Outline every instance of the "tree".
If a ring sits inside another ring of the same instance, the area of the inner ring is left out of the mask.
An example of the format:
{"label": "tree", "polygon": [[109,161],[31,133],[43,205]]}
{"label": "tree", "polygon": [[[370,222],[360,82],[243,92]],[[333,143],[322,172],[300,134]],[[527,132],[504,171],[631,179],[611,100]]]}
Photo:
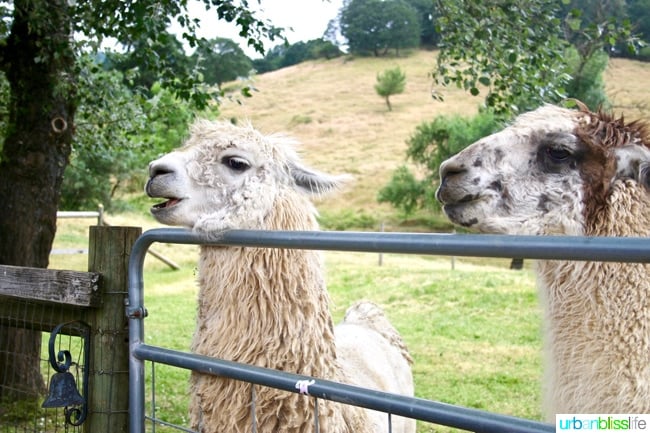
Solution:
{"label": "tree", "polygon": [[[166,30],[162,30],[156,39],[152,40],[145,35],[130,42],[127,53],[107,52],[107,60],[106,65],[123,73],[127,85],[134,91],[150,96],[150,90],[155,83],[160,80],[160,67],[164,68],[163,74],[168,76],[191,77],[192,81],[197,81],[191,59],[185,53],[182,43]],[[158,59],[155,63],[147,61],[147,56],[155,55]],[[159,63],[162,59],[164,66]],[[198,46],[207,45],[207,42]]]}
{"label": "tree", "polygon": [[310,46],[309,43],[303,41],[299,41],[295,43],[287,46],[283,53],[282,58],[280,62],[280,68],[282,68],[294,65],[310,59],[312,58],[312,54],[310,50]]}
{"label": "tree", "polygon": [[239,45],[230,39],[220,38],[215,38],[200,46],[196,49],[192,57],[199,70],[203,75],[203,79],[207,84],[219,86],[225,82],[234,80],[239,77],[245,77],[249,75],[253,67],[252,61],[246,55]]}
{"label": "tree", "polygon": [[[134,172],[141,173],[148,162],[180,145],[186,133],[194,111],[188,102],[175,97],[172,92],[156,83],[146,93],[149,97],[135,92],[126,85],[121,72],[103,66],[102,55],[92,56],[84,55],[77,61],[80,65],[79,84],[79,105],[75,118],[76,129],[69,164],[64,174],[59,210],[93,209],[101,202],[106,210],[114,209],[114,194],[127,180],[133,180]],[[211,105],[211,110],[216,111],[216,105]]]}
{"label": "tree", "polygon": [[642,39],[647,42],[650,41],[650,0],[630,0],[627,2],[628,6],[628,15],[631,22],[632,26]]}
{"label": "tree", "polygon": [[300,41],[287,47],[283,54],[282,59],[280,63],[281,67],[285,67],[300,63],[309,60],[313,60],[321,58],[329,59],[339,57],[342,53],[340,49],[329,41],[320,38],[318,39],[314,39],[304,42]]}
{"label": "tree", "polygon": [[330,41],[321,38],[305,41],[300,41],[294,44],[284,44],[278,45],[269,50],[264,59],[257,59],[253,60],[253,66],[258,73],[263,73],[297,64],[308,60],[321,59],[319,58],[331,59],[342,55],[342,51]]}
{"label": "tree", "polygon": [[391,49],[395,49],[398,55],[400,49],[418,47],[420,35],[420,24],[416,10],[404,0],[352,0],[341,9],[340,20],[341,34],[347,39],[350,52],[360,54],[371,53],[376,56],[384,55]]}
{"label": "tree", "polygon": [[315,59],[323,58],[328,60],[333,58],[340,57],[343,53],[337,45],[330,41],[323,38],[312,40],[307,42],[310,44],[310,49],[311,57]]}
{"label": "tree", "polygon": [[58,207],[63,210],[96,209],[98,202],[109,208],[114,179],[120,179],[131,167],[131,154],[136,153],[135,146],[129,138],[144,127],[145,119],[140,107],[134,100],[137,99],[124,83],[121,72],[114,70],[103,70],[94,56],[84,55],[78,61],[79,66],[78,87],[78,106],[75,118],[76,131],[73,137],[70,162],[66,169],[61,189],[61,199]]}
{"label": "tree", "polygon": [[389,111],[392,111],[392,107],[389,99],[391,95],[402,93],[405,87],[406,77],[399,67],[386,70],[384,72],[377,75],[377,82],[375,85],[375,90],[379,96],[384,97]]}
{"label": "tree", "polygon": [[610,108],[610,104],[605,91],[605,86],[603,75],[607,67],[609,60],[607,53],[602,50],[593,53],[589,58],[585,58],[580,55],[576,49],[568,48],[565,55],[568,68],[571,72],[571,78],[565,87],[567,97],[578,99],[587,105],[590,109],[595,110],[599,108]]}
{"label": "tree", "polygon": [[263,73],[275,70],[281,68],[281,63],[283,59],[285,53],[288,47],[286,44],[280,44],[271,48],[262,59],[253,59],[253,66],[257,73]]}
{"label": "tree", "polygon": [[434,6],[434,0],[406,0],[417,12],[420,23],[420,46],[423,47],[433,48],[437,45],[439,37],[437,33],[435,24],[436,20]]}
{"label": "tree", "polygon": [[338,46],[340,41],[341,32],[340,25],[340,10],[336,17],[328,21],[328,24],[322,38],[324,40],[331,43],[333,45]]}
{"label": "tree", "polygon": [[394,49],[396,55],[400,55],[400,49],[407,48],[414,48],[419,46],[421,29],[420,20],[417,10],[404,0],[384,0],[381,8],[382,16],[385,21],[385,33],[382,37],[382,43],[386,46],[385,54],[387,49]]}
{"label": "tree", "polygon": [[496,113],[507,117],[514,112],[535,108],[543,102],[556,101],[564,97],[564,87],[569,79],[562,55],[566,46],[561,30],[561,22],[558,16],[559,1],[551,0],[526,0],[518,2],[500,1],[481,2],[473,0],[460,0],[455,2],[437,1],[438,31],[441,38],[437,67],[433,73],[434,83],[443,86],[453,84],[475,95],[486,92],[485,105],[494,109]]}
{"label": "tree", "polygon": [[[178,76],[167,58],[157,55],[156,46],[165,45],[166,31],[173,17],[185,28],[182,37],[193,47],[202,41],[196,35],[196,23],[186,14],[187,3],[172,0],[156,1],[134,1],[114,0],[71,2],[65,0],[14,0],[12,6],[0,8],[3,15],[0,21],[0,68],[9,83],[6,132],[0,155],[0,245],[0,264],[46,268],[56,228],[56,213],[60,198],[63,175],[71,154],[78,100],[79,71],[76,60],[82,50],[95,49],[105,38],[112,37],[127,48],[139,41],[152,42],[138,45],[138,55],[144,67],[156,70],[163,87],[171,89],[178,97],[191,100],[196,106],[205,106],[210,98],[209,94],[201,89],[195,76]],[[40,333],[0,327],[0,398],[32,399],[44,389],[39,369]],[[205,7],[214,9],[218,18],[237,23],[250,45],[263,52],[262,37],[276,38],[281,30],[259,19],[247,7],[247,2],[236,3],[232,0],[204,0]],[[11,383],[25,384],[25,392],[19,392],[7,385]],[[72,35],[84,35],[75,42]]]}
{"label": "tree", "polygon": [[[572,80],[582,79],[582,68],[599,52],[608,46],[612,47],[621,42],[633,49],[637,40],[632,34],[629,22],[597,11],[601,2],[593,2],[596,6],[589,9],[591,18],[583,19],[581,10],[576,8],[570,9],[569,15],[564,17],[560,2],[553,0],[527,0],[519,2],[502,1],[482,2],[471,0],[448,2],[438,0],[436,4],[438,19],[438,29],[441,39],[437,67],[433,73],[434,83],[445,86],[453,83],[475,95],[485,92],[485,105],[506,118],[518,112],[533,109],[545,102],[556,102],[567,97],[566,88]],[[573,70],[566,61],[567,50],[572,46],[578,51],[581,60]],[[584,89],[586,85],[580,84],[572,87]],[[437,91],[432,96],[439,98]]]}
{"label": "tree", "polygon": [[567,92],[568,96],[580,99],[592,109],[596,109],[601,106],[606,107],[609,103],[605,94],[605,89],[602,76],[607,66],[609,57],[608,53],[613,52],[621,47],[628,53],[635,53],[640,43],[637,36],[631,32],[631,24],[621,11],[624,2],[618,0],[618,7],[603,2],[585,1],[575,1],[571,3],[585,4],[590,7],[584,9],[572,8],[565,15],[563,28],[565,38],[571,45],[566,56],[571,78],[567,86]]}

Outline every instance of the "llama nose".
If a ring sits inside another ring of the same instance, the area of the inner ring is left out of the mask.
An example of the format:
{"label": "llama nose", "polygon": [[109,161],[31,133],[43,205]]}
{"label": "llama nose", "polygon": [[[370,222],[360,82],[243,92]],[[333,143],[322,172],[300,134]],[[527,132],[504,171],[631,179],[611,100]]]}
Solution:
{"label": "llama nose", "polygon": [[455,159],[449,159],[441,164],[439,171],[441,183],[442,185],[447,177],[462,173],[466,171],[465,165],[456,163]]}
{"label": "llama nose", "polygon": [[149,178],[153,178],[157,176],[166,174],[171,173],[174,171],[172,167],[166,164],[165,164],[158,160],[149,163]]}
{"label": "llama nose", "polygon": [[442,163],[439,170],[440,176],[440,182],[435,194],[436,199],[443,204],[453,201],[453,194],[449,195],[454,188],[450,188],[450,178],[463,173],[467,171],[465,165],[457,163],[455,159],[451,158]]}

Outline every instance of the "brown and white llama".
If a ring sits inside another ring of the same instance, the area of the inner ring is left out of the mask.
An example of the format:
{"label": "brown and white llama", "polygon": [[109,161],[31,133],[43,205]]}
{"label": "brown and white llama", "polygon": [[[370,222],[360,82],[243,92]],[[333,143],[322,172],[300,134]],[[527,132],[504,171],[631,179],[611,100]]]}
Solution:
{"label": "brown and white llama", "polygon": [[[511,126],[478,141],[443,163],[440,169],[441,182],[437,194],[447,216],[455,223],[487,233],[534,235],[570,235],[647,237],[650,233],[650,129],[644,121],[628,122],[604,112],[593,113],[580,104],[578,110],[573,110],[547,105],[519,116]],[[650,267],[644,264],[551,260],[537,262],[538,283],[545,311],[545,342],[547,355],[545,408],[549,417],[556,413],[650,413]]]}
{"label": "brown and white llama", "polygon": [[[413,395],[413,381],[410,366],[411,358],[400,336],[376,305],[364,301],[350,308],[343,323],[333,328],[321,257],[317,251],[234,247],[201,246],[198,275],[200,286],[197,325],[191,349],[199,354],[407,395]],[[249,125],[241,127],[228,123],[199,120],[192,126],[190,137],[183,147],[151,163],[146,191],[149,196],[167,200],[151,209],[153,216],[162,223],[188,227],[210,239],[216,239],[226,229],[317,230],[316,211],[309,197],[335,189],[344,178],[319,173],[303,165],[292,148],[292,141],[282,136],[261,134]],[[225,378],[193,373],[191,379],[191,427],[202,433],[250,432],[253,424],[251,412],[251,384]],[[312,432],[314,425],[314,398],[257,385],[254,392],[257,432]],[[318,404],[320,431],[326,433],[387,432],[388,415],[322,400]],[[415,432],[415,420],[393,416],[393,432]]]}

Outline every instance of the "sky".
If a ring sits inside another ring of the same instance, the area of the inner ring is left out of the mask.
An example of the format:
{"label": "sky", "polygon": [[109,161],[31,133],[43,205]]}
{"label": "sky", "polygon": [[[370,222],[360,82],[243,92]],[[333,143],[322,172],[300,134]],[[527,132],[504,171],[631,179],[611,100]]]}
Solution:
{"label": "sky", "polygon": [[[261,9],[258,17],[270,20],[273,25],[285,28],[285,35],[290,44],[322,37],[330,20],[336,17],[342,5],[342,0],[261,0],[259,5],[256,0],[251,0],[248,5],[254,9]],[[252,58],[262,57],[251,48],[247,46],[245,40],[238,37],[238,31],[236,26],[217,19],[215,10],[206,11],[202,1],[189,1],[188,6],[190,17],[201,19],[201,24],[197,35],[207,38],[223,37],[231,39],[240,44],[245,53]],[[267,50],[280,43],[279,41],[265,42],[265,49]],[[170,31],[175,32],[173,27]]]}

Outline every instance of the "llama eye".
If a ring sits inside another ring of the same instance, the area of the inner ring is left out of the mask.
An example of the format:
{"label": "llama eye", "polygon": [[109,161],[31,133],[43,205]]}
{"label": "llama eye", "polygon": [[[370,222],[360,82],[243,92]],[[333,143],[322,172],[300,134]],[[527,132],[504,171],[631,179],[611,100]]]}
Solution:
{"label": "llama eye", "polygon": [[547,155],[555,162],[563,162],[569,159],[572,153],[565,148],[559,147],[548,147],[546,151]]}
{"label": "llama eye", "polygon": [[222,159],[222,163],[234,171],[243,172],[250,168],[250,164],[245,159],[233,156],[227,156]]}

